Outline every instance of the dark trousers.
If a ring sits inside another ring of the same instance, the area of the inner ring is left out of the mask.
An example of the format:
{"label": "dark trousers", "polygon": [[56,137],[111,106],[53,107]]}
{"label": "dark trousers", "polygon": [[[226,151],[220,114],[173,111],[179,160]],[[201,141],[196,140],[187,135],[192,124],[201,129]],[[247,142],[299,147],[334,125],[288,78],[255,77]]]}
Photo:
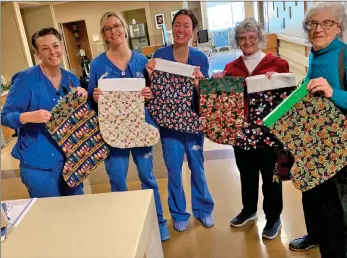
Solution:
{"label": "dark trousers", "polygon": [[302,198],[306,227],[311,243],[320,245],[319,246],[322,258],[346,258],[346,246],[347,235],[346,237],[347,213],[347,182],[346,167],[336,175],[319,186],[302,193]]}
{"label": "dark trousers", "polygon": [[257,209],[259,186],[259,172],[261,173],[263,182],[262,188],[264,199],[263,204],[263,208],[266,218],[269,223],[272,223],[279,218],[283,208],[282,189],[282,182],[273,182],[273,177],[277,154],[273,148],[266,146],[266,147],[248,150],[244,150],[238,147],[234,147],[236,162],[240,173],[242,193],[243,213],[248,214],[256,213]]}

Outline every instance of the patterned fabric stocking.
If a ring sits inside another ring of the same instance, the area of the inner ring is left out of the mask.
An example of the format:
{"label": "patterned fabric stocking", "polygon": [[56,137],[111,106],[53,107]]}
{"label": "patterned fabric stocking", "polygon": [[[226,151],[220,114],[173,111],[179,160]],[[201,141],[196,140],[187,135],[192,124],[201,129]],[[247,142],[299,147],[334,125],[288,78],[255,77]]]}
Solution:
{"label": "patterned fabric stocking", "polygon": [[240,77],[227,77],[229,76],[219,79],[212,79],[214,78],[200,80],[200,112],[204,127],[204,134],[212,141],[220,144],[235,145],[235,136],[241,132],[244,122],[244,78]]}
{"label": "patterned fabric stocking", "polygon": [[106,143],[113,147],[122,148],[146,147],[156,145],[160,138],[158,129],[145,121],[145,112],[144,99],[141,94],[141,90],[145,84],[145,79],[101,79],[98,86],[102,89],[103,93],[100,98],[98,105],[100,128],[101,133]]}
{"label": "patterned fabric stocking", "polygon": [[264,119],[264,123],[271,131],[283,144],[287,146],[294,156],[295,162],[291,170],[291,179],[295,187],[302,191],[306,191],[326,181],[347,165],[347,119],[335,105],[329,100],[321,96],[313,96],[306,91],[307,82],[303,84],[274,111],[269,116]]}
{"label": "patterned fabric stocking", "polygon": [[105,160],[109,153],[109,149],[102,138],[100,134],[97,115],[86,103],[88,97],[79,97],[76,92],[76,88],[72,88],[70,92],[52,109],[52,116],[46,127],[53,138],[59,145],[66,156],[66,161],[63,170],[63,177],[67,184],[72,188],[78,186],[88,175],[94,171],[101,162]]}
{"label": "patterned fabric stocking", "polygon": [[[190,133],[202,133],[202,123],[198,115],[192,111],[192,101],[194,90],[194,78],[182,75],[181,71],[185,71],[186,67],[192,67],[192,66],[175,63],[163,60],[157,60],[156,69],[160,66],[160,62],[164,62],[164,71],[155,70],[152,75],[152,82],[151,87],[153,94],[153,98],[148,105],[148,110],[156,123],[160,126],[178,131]],[[182,67],[180,71],[174,70],[176,66]],[[165,66],[167,62],[171,63],[169,68]]]}
{"label": "patterned fabric stocking", "polygon": [[295,90],[296,80],[294,74],[274,74],[271,79],[267,79],[264,75],[249,77],[246,79],[249,103],[249,111],[248,122],[240,134],[237,135],[236,145],[244,149],[248,149],[255,148],[266,145],[274,146],[280,144],[276,138],[271,134],[267,128],[263,126],[262,120],[274,109],[288,96]]}

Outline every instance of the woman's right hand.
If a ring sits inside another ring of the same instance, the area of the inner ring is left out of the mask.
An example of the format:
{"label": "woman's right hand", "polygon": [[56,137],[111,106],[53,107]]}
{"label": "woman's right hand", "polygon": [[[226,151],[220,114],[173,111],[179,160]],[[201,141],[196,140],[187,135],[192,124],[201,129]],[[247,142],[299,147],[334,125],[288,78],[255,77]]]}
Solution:
{"label": "woman's right hand", "polygon": [[93,98],[96,103],[98,103],[100,96],[101,94],[102,96],[102,90],[98,88],[94,88],[93,93]]}
{"label": "woman's right hand", "polygon": [[224,77],[226,72],[224,71],[222,72],[217,72],[213,74],[212,73],[212,78],[216,79],[223,78]]}
{"label": "woman's right hand", "polygon": [[20,116],[20,121],[22,124],[31,123],[48,123],[52,115],[49,111],[41,109],[40,110],[29,112],[22,113]]}
{"label": "woman's right hand", "polygon": [[153,58],[149,60],[146,66],[146,69],[148,73],[150,79],[152,76],[152,74],[155,69],[156,63],[156,62],[155,58]]}

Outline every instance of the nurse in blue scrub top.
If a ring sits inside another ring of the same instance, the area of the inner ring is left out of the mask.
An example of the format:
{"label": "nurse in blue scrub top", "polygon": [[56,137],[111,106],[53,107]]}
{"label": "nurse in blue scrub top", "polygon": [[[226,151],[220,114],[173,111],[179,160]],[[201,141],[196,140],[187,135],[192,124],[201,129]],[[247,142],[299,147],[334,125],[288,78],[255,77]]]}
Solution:
{"label": "nurse in blue scrub top", "polygon": [[37,65],[15,74],[12,79],[12,84],[5,104],[1,113],[1,124],[19,131],[18,139],[12,151],[12,156],[20,161],[20,174],[22,181],[27,188],[31,198],[36,197],[48,197],[74,195],[83,194],[83,184],[71,189],[63,180],[62,173],[65,156],[46,128],[44,123],[48,122],[51,116],[50,110],[58,103],[59,99],[63,97],[70,91],[70,87],[77,87],[78,94],[87,95],[87,91],[80,87],[79,80],[75,75],[70,72],[60,68],[63,57],[63,48],[61,42],[62,38],[58,31],[54,28],[43,28],[35,33],[32,37],[32,45],[35,50],[37,55],[42,61],[40,65]]}
{"label": "nurse in blue scrub top", "polygon": [[[91,103],[96,105],[102,92],[97,86],[97,83],[100,78],[130,78],[143,77],[146,70],[147,58],[141,54],[135,51],[131,51],[127,43],[127,26],[121,16],[112,12],[107,12],[102,17],[100,23],[100,32],[107,47],[107,51],[101,54],[91,62],[90,79],[88,89],[88,94],[95,102]],[[169,240],[170,234],[166,225],[166,221],[163,217],[163,212],[157,183],[153,170],[153,158],[152,147],[144,147],[123,149],[110,147],[110,154],[105,161],[105,168],[110,180],[111,188],[112,192],[121,191],[127,191],[126,179],[128,170],[130,151],[136,164],[141,184],[143,189],[153,189],[161,238],[162,241]],[[146,100],[152,99],[152,93],[149,87],[144,87],[142,94]],[[148,119],[148,113],[146,110],[146,116]]]}
{"label": "nurse in blue scrub top", "polygon": [[[164,128],[160,128],[161,139],[164,159],[168,172],[169,207],[174,223],[175,230],[180,232],[187,230],[190,215],[186,210],[186,201],[182,181],[182,167],[185,153],[187,156],[188,165],[191,171],[192,207],[194,216],[207,228],[214,226],[214,220],[212,214],[214,203],[210,194],[205,177],[203,149],[204,138],[203,134],[191,134],[179,132]],[[198,79],[204,77],[208,77],[209,62],[205,54],[195,48],[190,47],[188,44],[198,23],[197,19],[191,10],[181,9],[175,16],[172,24],[174,44],[170,46],[159,49],[154,53],[153,58],[147,65],[147,70],[150,76],[155,68],[155,58],[160,58],[171,61],[197,66],[195,71],[196,85],[192,103],[192,110],[197,113],[199,109],[198,101],[199,97]]]}

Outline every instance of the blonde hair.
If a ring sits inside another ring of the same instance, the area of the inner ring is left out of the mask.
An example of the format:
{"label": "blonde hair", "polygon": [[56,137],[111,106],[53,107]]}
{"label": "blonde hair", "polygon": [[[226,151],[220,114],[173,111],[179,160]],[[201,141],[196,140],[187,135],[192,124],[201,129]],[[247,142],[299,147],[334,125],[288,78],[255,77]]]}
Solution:
{"label": "blonde hair", "polygon": [[128,26],[124,19],[122,15],[114,12],[107,12],[101,17],[100,24],[100,34],[102,37],[104,44],[105,48],[108,49],[109,47],[109,43],[106,41],[105,36],[103,29],[108,18],[110,17],[114,17],[120,20],[121,23],[124,29],[125,33],[125,37],[128,38]]}

